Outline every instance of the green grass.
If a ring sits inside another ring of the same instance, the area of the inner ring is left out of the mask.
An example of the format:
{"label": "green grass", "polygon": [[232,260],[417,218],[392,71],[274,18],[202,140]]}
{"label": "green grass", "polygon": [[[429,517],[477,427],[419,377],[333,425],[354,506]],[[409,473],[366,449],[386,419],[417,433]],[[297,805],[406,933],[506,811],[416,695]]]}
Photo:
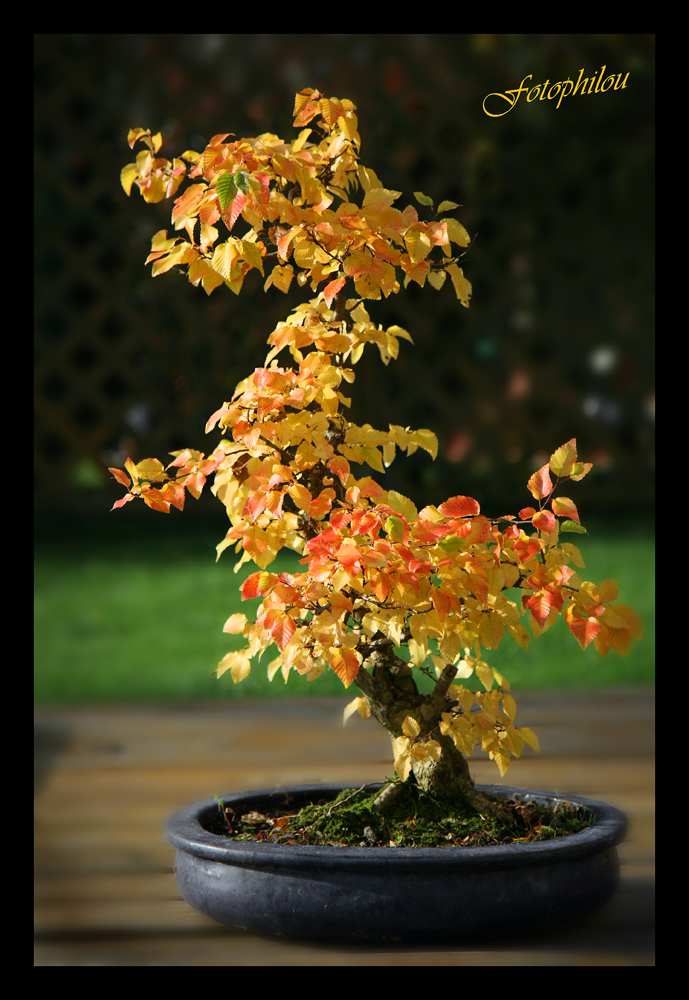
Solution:
{"label": "green grass", "polygon": [[[243,637],[223,634],[222,627],[227,617],[240,609],[250,616],[259,601],[241,602],[237,587],[256,568],[252,563],[234,575],[231,548],[216,564],[214,547],[225,531],[222,521],[203,527],[152,514],[139,525],[121,519],[107,530],[87,524],[60,532],[44,529],[38,532],[35,562],[35,699],[37,703],[113,702],[345,694],[344,686],[330,670],[312,684],[292,672],[286,685],[279,673],[271,684],[264,669],[275,653],[267,652],[241,685],[234,685],[228,672],[219,680],[211,673],[224,654],[243,645]],[[618,579],[621,601],[632,606],[644,621],[645,634],[624,660],[614,653],[602,659],[592,646],[583,652],[561,620],[524,652],[509,636],[485,659],[505,674],[514,690],[654,683],[654,542],[651,533],[635,530],[625,534],[618,526],[568,538],[580,547],[588,568],[579,572],[586,580]],[[296,556],[282,555],[269,569],[278,571],[298,568]],[[422,688],[431,683],[422,677]]]}

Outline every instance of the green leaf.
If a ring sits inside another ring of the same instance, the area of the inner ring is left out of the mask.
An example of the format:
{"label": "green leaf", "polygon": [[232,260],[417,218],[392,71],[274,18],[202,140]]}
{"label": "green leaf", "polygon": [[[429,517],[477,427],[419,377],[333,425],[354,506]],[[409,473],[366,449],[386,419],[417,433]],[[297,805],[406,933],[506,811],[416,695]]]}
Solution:
{"label": "green leaf", "polygon": [[385,529],[391,542],[403,542],[405,535],[405,522],[400,518],[392,515],[386,519]]}
{"label": "green leaf", "polygon": [[233,201],[237,193],[237,186],[234,175],[226,173],[219,178],[216,184],[216,188],[221,210],[223,213]]}
{"label": "green leaf", "polygon": [[440,203],[438,207],[438,212],[450,211],[461,206],[451,201],[447,200]]}
{"label": "green leaf", "polygon": [[421,192],[414,192],[414,196],[419,203],[423,205],[433,207],[433,201],[430,197],[426,195]]}
{"label": "green leaf", "polygon": [[449,553],[457,551],[462,547],[462,540],[456,536],[451,536],[438,542],[438,545],[444,552]]}
{"label": "green leaf", "polygon": [[244,171],[240,171],[235,175],[233,175],[237,186],[245,195],[248,195],[250,183],[250,175]]}
{"label": "green leaf", "polygon": [[564,520],[560,525],[560,532],[587,533],[585,527],[572,520]]}

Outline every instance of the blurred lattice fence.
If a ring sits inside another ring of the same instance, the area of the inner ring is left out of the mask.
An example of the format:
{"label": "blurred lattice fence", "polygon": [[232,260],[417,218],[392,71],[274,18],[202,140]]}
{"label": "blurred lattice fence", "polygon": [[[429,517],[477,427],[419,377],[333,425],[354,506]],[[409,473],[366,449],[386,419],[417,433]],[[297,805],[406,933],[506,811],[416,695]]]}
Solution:
{"label": "blurred lattice fence", "polygon": [[[435,465],[421,455],[390,467],[385,482],[424,503],[472,491],[490,505],[524,494],[524,479],[549,450],[574,435],[599,471],[578,488],[590,508],[611,512],[648,509],[652,503],[653,419],[653,38],[637,35],[37,35],[36,42],[36,490],[40,508],[103,511],[122,490],[107,479],[104,467],[190,445],[207,450],[204,421],[263,358],[265,338],[301,293],[263,295],[257,279],[237,298],[223,288],[208,298],[175,273],[153,280],[143,264],[153,232],[170,226],[170,203],[147,207],[136,194],[128,201],[119,185],[119,170],[132,157],[124,137],[133,124],[162,130],[168,157],[203,145],[217,132],[290,134],[293,93],[307,85],[354,101],[359,108],[363,160],[409,202],[415,190],[464,204],[460,219],[478,239],[465,264],[475,292],[469,314],[459,307],[451,290],[417,289],[368,306],[374,319],[407,327],[417,346],[403,344],[400,359],[386,369],[372,353],[359,364],[353,418],[384,427],[388,422],[433,428],[442,443]],[[514,87],[530,72],[535,82],[597,69],[630,72],[629,88],[556,108],[552,102],[524,104],[502,119],[489,119],[480,108],[485,94]]]}

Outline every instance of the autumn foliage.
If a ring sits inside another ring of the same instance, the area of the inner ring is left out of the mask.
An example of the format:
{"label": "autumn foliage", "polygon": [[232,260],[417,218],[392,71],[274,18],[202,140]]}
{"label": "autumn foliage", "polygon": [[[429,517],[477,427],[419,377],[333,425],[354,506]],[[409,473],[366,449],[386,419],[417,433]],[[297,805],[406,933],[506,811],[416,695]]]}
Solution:
{"label": "autumn foliage", "polygon": [[[209,456],[188,448],[174,453],[170,465],[151,458],[111,472],[128,491],[115,508],[138,497],[156,511],[184,508],[186,490],[197,499],[212,474],[212,491],[224,505],[231,525],[217,552],[230,548],[258,567],[241,586],[242,599],[261,598],[255,620],[233,613],[223,630],[244,637],[244,648],[227,654],[216,669],[239,683],[268,648],[276,651],[267,666],[269,678],[295,670],[312,681],[329,669],[362,692],[345,711],[376,716],[391,732],[398,775],[423,774],[454,747],[470,757],[476,744],[491,755],[502,774],[527,743],[538,750],[536,735],[515,725],[516,705],[506,678],[483,658],[509,636],[526,650],[531,634],[537,638],[562,615],[579,645],[625,656],[642,629],[634,610],[617,602],[616,582],[589,583],[577,573],[585,565],[577,545],[560,540],[561,532],[583,532],[575,503],[560,492],[564,484],[582,479],[592,466],[579,460],[574,438],[558,448],[526,484],[532,500],[515,514],[487,518],[474,498],[459,495],[419,510],[409,498],[381,486],[362,466],[382,475],[400,449],[409,455],[422,448],[435,458],[439,444],[431,431],[391,425],[386,429],[355,425],[345,417],[355,366],[367,345],[375,345],[386,366],[410,334],[398,325],[384,329],[372,321],[364,302],[397,293],[411,281],[441,290],[448,276],[459,302],[468,307],[472,289],[457,261],[471,238],[451,213],[460,206],[415,193],[418,208],[394,206],[401,193],[386,189],[373,171],[359,163],[360,142],[354,104],[307,89],[296,95],[294,115],[299,134],[291,144],[270,133],[230,142],[228,134],[216,135],[202,153],[188,151],[172,161],[158,157],[162,137],[140,127],[129,132],[130,147],[141,140],[145,147],[121,173],[127,195],[135,183],[148,203],[175,196],[172,218],[175,234],[156,233],[148,259],[156,276],[176,266],[209,295],[222,284],[238,294],[249,271],[259,270],[265,284],[286,293],[293,280],[315,293],[271,332],[267,357],[209,419],[205,431],[221,430],[222,438]],[[433,696],[413,695],[409,667],[394,653],[406,646],[411,664],[437,680]],[[269,569],[283,546],[299,553],[302,572],[276,574]],[[476,673],[485,691],[472,692],[455,682]],[[388,705],[394,678],[403,678],[404,695]]]}

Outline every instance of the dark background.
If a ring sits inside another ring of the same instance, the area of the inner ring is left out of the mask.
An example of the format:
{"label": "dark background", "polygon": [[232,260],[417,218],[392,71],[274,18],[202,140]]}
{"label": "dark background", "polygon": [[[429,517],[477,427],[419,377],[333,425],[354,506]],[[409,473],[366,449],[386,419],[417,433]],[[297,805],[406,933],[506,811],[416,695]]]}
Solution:
{"label": "dark background", "polygon": [[[439,292],[413,284],[390,299],[365,304],[375,322],[405,326],[416,345],[401,341],[400,358],[385,368],[374,348],[357,365],[351,419],[385,429],[388,423],[431,428],[440,438],[439,457],[399,455],[382,482],[424,505],[460,493],[477,496],[488,516],[515,511],[531,500],[524,482],[556,446],[576,436],[581,459],[594,462],[594,472],[569,491],[586,519],[650,519],[653,507],[654,352],[654,35],[342,34],[44,34],[35,36],[36,505],[40,525],[102,519],[123,491],[105,469],[188,446],[211,452],[218,436],[204,437],[204,422],[265,357],[267,336],[293,306],[312,292],[263,293],[261,276],[253,272],[239,297],[222,287],[208,297],[175,271],[154,279],[143,265],[154,232],[170,226],[171,201],[148,207],[135,190],[128,200],[119,183],[120,169],[135,158],[125,139],[130,126],[163,132],[162,155],[171,158],[191,147],[200,151],[215,133],[292,135],[293,94],[306,86],[355,101],[365,162],[387,187],[403,191],[398,207],[414,202],[413,190],[462,203],[455,215],[476,239],[463,267],[474,288],[471,310],[461,308],[449,283]],[[490,119],[481,108],[485,95],[517,87],[529,73],[528,86],[597,74],[605,64],[607,74],[629,73],[626,89],[553,101],[521,102],[504,117]],[[182,515],[222,525],[225,512],[209,493]],[[107,523],[161,517],[132,502]]]}

